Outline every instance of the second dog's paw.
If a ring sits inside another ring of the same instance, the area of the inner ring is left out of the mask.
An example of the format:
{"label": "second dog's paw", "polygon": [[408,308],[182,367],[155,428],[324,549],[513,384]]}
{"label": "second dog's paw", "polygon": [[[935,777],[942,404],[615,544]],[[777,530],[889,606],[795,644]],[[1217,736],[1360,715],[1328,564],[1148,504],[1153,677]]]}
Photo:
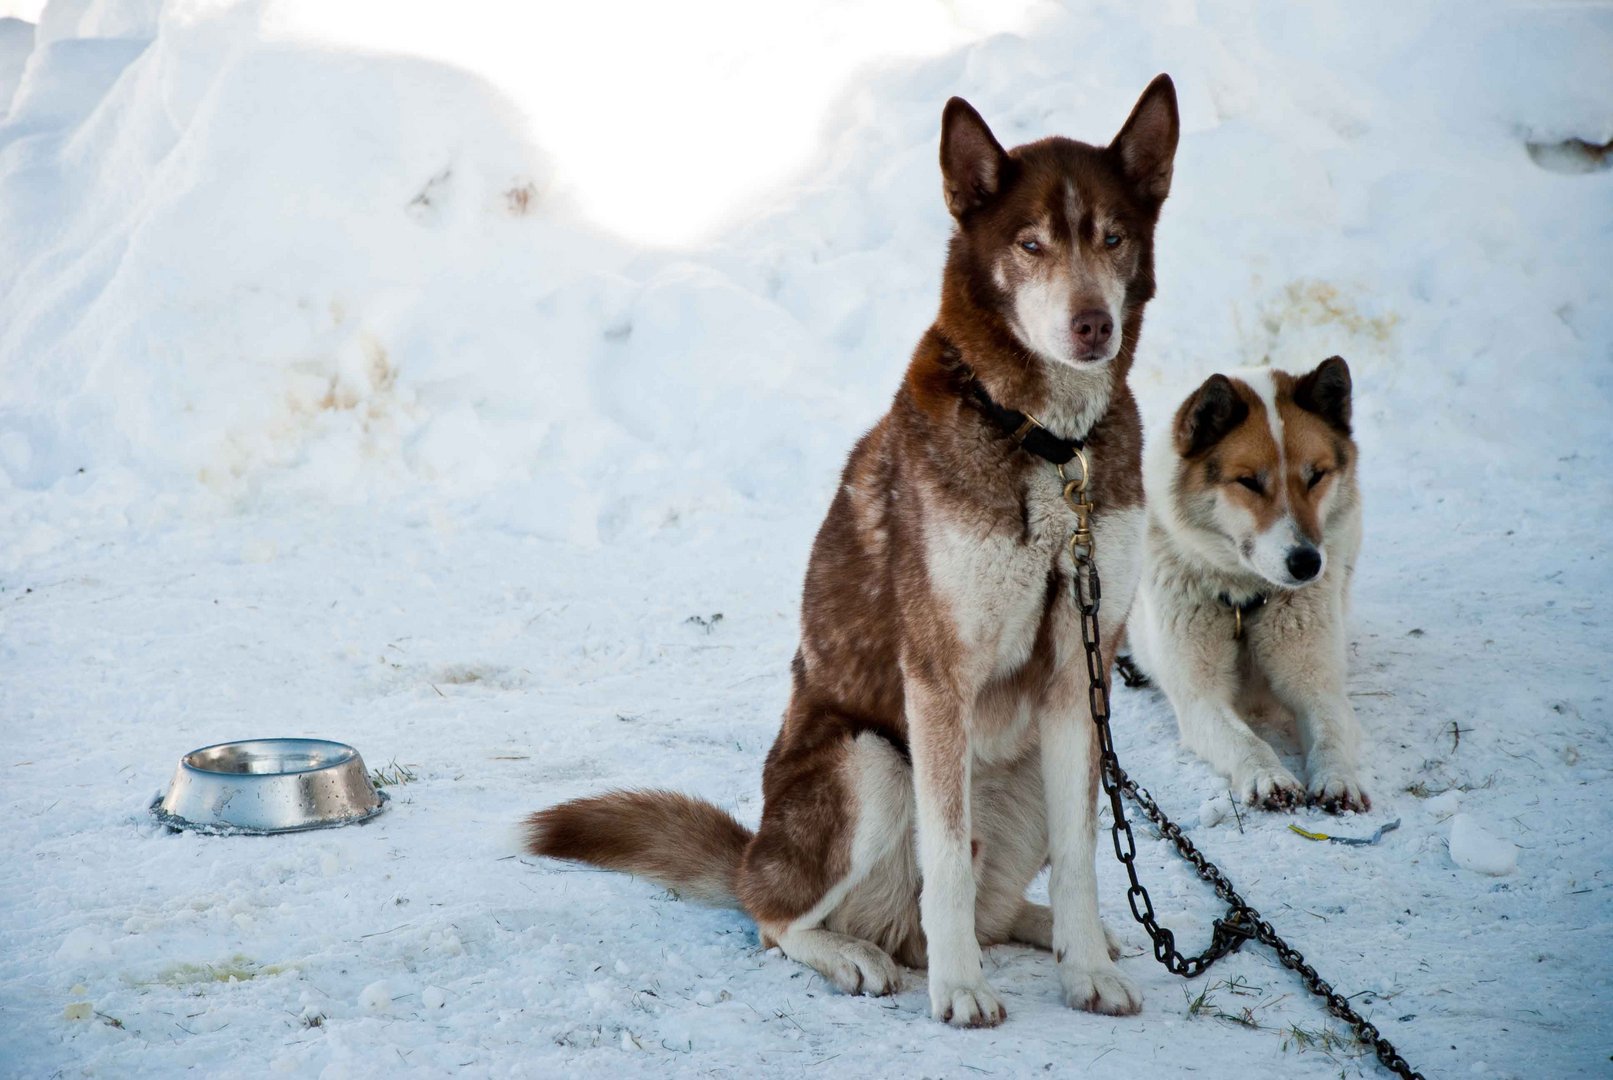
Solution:
{"label": "second dog's paw", "polygon": [[1269,810],[1286,810],[1303,805],[1306,801],[1305,789],[1294,775],[1279,764],[1253,766],[1234,784],[1234,791],[1240,800],[1249,805],[1257,805]]}
{"label": "second dog's paw", "polygon": [[930,987],[932,1014],[934,1018],[955,1027],[975,1028],[996,1026],[1006,1018],[1007,1012],[983,977],[970,985],[952,984],[937,980],[932,976]]}
{"label": "second dog's paw", "polygon": [[1371,799],[1361,787],[1353,773],[1341,770],[1324,770],[1313,773],[1308,789],[1309,802],[1331,813],[1371,810]]}
{"label": "second dog's paw", "polygon": [[1107,1015],[1132,1015],[1138,1013],[1143,1005],[1140,989],[1112,965],[1101,969],[1060,968],[1060,977],[1066,1003],[1069,1007]]}

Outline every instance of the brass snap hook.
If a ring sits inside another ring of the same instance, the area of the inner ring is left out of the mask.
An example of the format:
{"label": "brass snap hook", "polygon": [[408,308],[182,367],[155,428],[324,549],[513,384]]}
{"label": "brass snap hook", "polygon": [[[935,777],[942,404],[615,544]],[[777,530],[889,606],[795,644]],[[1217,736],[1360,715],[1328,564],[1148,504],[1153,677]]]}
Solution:
{"label": "brass snap hook", "polygon": [[1066,472],[1064,463],[1056,466],[1058,474],[1063,484],[1062,497],[1071,511],[1077,514],[1084,527],[1087,516],[1093,508],[1093,504],[1084,498],[1089,481],[1089,467],[1083,452],[1078,448],[1071,460],[1079,464],[1079,475],[1073,478]]}
{"label": "brass snap hook", "polygon": [[1076,447],[1072,460],[1080,465],[1080,476],[1074,480],[1066,474],[1064,463],[1058,464],[1056,468],[1060,479],[1065,483],[1066,493],[1073,486],[1077,492],[1084,492],[1088,486],[1089,476],[1089,466],[1082,449]]}

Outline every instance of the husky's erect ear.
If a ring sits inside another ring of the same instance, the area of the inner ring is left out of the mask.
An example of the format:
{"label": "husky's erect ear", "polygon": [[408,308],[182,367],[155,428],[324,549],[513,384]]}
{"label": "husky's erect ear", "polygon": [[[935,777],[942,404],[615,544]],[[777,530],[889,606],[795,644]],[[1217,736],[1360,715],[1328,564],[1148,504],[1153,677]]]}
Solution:
{"label": "husky's erect ear", "polygon": [[1176,96],[1173,83],[1168,75],[1160,74],[1149,84],[1134,107],[1130,116],[1110,145],[1109,150],[1118,156],[1123,172],[1137,190],[1154,201],[1164,201],[1170,189],[1180,128]]}
{"label": "husky's erect ear", "polygon": [[1226,376],[1216,373],[1197,389],[1179,409],[1175,422],[1175,439],[1178,452],[1182,457],[1193,457],[1214,446],[1248,417],[1249,409]]}
{"label": "husky's erect ear", "polygon": [[1005,153],[978,112],[961,97],[952,97],[943,110],[940,155],[944,194],[949,210],[955,218],[961,219],[965,213],[986,203],[998,192],[1008,159]]}
{"label": "husky's erect ear", "polygon": [[1352,378],[1347,364],[1342,357],[1332,356],[1311,372],[1297,379],[1293,389],[1293,400],[1300,408],[1319,416],[1346,435],[1350,434],[1352,411]]}

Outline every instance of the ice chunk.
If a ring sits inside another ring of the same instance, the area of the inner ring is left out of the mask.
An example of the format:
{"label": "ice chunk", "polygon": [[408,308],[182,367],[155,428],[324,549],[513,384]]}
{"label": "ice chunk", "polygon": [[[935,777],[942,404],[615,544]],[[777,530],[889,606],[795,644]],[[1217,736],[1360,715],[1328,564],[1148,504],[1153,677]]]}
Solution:
{"label": "ice chunk", "polygon": [[1202,802],[1198,812],[1200,824],[1205,828],[1213,827],[1233,815],[1234,809],[1231,799],[1226,793],[1220,793]]}
{"label": "ice chunk", "polygon": [[1461,802],[1461,792],[1453,788],[1425,801],[1424,808],[1439,821],[1454,815],[1460,808]]}
{"label": "ice chunk", "polygon": [[358,1002],[361,1008],[370,1013],[382,1013],[389,1010],[393,996],[389,985],[386,980],[378,980],[366,986],[359,994]]}
{"label": "ice chunk", "polygon": [[1517,865],[1517,847],[1509,841],[1494,835],[1482,827],[1470,814],[1458,813],[1452,818],[1449,848],[1453,862],[1461,868],[1493,876],[1504,876],[1515,872]]}

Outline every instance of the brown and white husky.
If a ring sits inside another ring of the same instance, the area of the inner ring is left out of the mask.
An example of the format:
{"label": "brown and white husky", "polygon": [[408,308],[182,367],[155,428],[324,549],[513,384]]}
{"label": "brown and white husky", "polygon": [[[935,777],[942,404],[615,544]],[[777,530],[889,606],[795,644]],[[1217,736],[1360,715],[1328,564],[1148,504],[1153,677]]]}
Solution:
{"label": "brown and white husky", "polygon": [[[1127,382],[1147,301],[1154,295],[1153,232],[1171,181],[1180,125],[1173,86],[1163,74],[1149,85],[1108,147],[1053,137],[1005,151],[973,107],[954,97],[943,110],[940,155],[944,200],[954,219],[938,318],[922,338],[887,414],[856,444],[812,551],[803,593],[801,644],[792,664],[793,694],[763,771],[764,810],[754,834],[713,805],[662,791],[615,792],[562,804],[528,818],[531,852],[642,874],[694,900],[739,906],[757,922],[761,938],[850,993],[889,994],[899,986],[898,963],[927,968],[933,1017],[957,1026],[995,1026],[1007,1013],[983,974],[981,946],[1016,940],[1053,951],[1068,1005],[1112,1015],[1137,1012],[1141,995],[1117,967],[1098,912],[1095,874],[1097,750],[1078,613],[1069,595],[1071,517],[1054,462],[1084,443],[1103,600],[1101,628],[1107,672],[1140,574],[1143,507],[1140,418]],[[1026,886],[1051,862],[1050,908],[1026,901]]]}

